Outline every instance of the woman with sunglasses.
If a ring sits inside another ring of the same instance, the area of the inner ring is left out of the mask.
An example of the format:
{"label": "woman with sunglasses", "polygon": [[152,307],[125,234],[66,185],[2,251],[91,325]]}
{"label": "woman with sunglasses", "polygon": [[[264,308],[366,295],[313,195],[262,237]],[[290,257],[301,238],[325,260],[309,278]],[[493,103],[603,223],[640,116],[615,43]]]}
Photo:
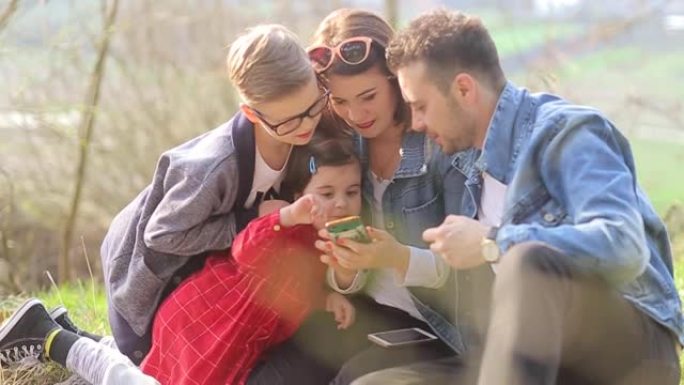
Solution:
{"label": "woman with sunglasses", "polygon": [[[345,384],[366,373],[419,360],[434,359],[453,354],[453,327],[444,320],[444,316],[435,313],[434,299],[444,300],[444,293],[439,290],[448,278],[451,271],[442,260],[430,252],[422,240],[422,230],[444,221],[446,208],[443,199],[443,182],[463,186],[463,181],[445,181],[442,172],[447,169],[450,161],[424,134],[409,131],[411,120],[408,107],[403,101],[397,81],[386,65],[385,49],[394,32],[382,18],[370,12],[352,9],[341,9],[330,14],[322,21],[313,38],[313,45],[307,50],[313,66],[325,86],[331,91],[331,109],[354,130],[364,171],[364,190],[365,218],[373,243],[365,244],[344,240],[333,242],[317,241],[317,247],[326,254],[321,258],[331,266],[330,284],[340,292],[350,293],[362,290],[382,306],[401,310],[394,321],[406,327],[420,327],[441,337],[438,341],[395,350],[371,347],[357,354],[345,364],[333,383]],[[459,197],[451,195],[451,202],[459,201]],[[450,308],[442,305],[445,312]]]}

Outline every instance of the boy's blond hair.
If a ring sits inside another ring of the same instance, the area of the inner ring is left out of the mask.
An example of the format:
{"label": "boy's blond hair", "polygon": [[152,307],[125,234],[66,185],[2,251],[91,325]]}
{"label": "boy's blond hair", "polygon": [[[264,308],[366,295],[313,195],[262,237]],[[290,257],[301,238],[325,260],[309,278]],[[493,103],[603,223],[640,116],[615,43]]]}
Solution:
{"label": "boy's blond hair", "polygon": [[296,35],[281,25],[272,24],[253,27],[248,29],[231,44],[227,58],[228,75],[245,103],[252,105],[275,100],[297,91],[315,79],[315,75],[307,55]]}

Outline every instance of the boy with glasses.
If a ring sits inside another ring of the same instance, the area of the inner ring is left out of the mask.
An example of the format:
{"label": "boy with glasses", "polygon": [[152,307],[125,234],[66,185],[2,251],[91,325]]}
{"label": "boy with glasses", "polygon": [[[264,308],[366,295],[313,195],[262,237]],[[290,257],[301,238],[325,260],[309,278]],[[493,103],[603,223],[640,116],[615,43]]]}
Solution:
{"label": "boy with glasses", "polygon": [[152,184],[146,189],[115,218],[102,244],[102,259],[110,309],[110,321],[119,349],[138,364],[149,347],[150,325],[160,301],[191,273],[201,267],[207,251],[229,249],[235,235],[254,217],[263,200],[281,198],[280,185],[292,147],[308,144],[327,101],[327,94],[319,88],[315,74],[308,64],[308,59],[296,36],[281,26],[265,25],[249,29],[231,45],[227,59],[229,77],[243,101],[239,112],[228,122],[163,154],[159,162]]}

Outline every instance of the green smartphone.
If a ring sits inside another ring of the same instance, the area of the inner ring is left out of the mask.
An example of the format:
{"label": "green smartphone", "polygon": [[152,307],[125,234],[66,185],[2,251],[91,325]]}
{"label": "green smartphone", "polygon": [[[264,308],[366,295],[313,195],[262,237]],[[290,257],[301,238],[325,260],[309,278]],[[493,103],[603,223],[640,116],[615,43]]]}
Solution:
{"label": "green smartphone", "polygon": [[346,238],[361,243],[370,243],[371,240],[361,219],[359,216],[350,216],[327,222],[325,226],[332,238],[336,241],[340,238]]}

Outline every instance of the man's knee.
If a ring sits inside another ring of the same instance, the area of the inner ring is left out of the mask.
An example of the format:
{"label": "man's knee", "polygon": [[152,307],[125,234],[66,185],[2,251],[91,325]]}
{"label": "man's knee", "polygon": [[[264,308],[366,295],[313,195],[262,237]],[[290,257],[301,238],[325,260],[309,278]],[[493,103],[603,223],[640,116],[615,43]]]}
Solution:
{"label": "man's knee", "polygon": [[340,369],[335,378],[331,383],[331,385],[345,385],[356,384],[355,380],[361,378],[365,373],[351,363],[354,361],[352,359],[352,362],[348,362]]}
{"label": "man's knee", "polygon": [[[362,376],[353,381],[350,385],[377,385],[396,384],[402,379],[400,374],[396,373],[396,369],[387,369],[384,370],[373,372]],[[403,385],[405,382],[400,382]]]}
{"label": "man's knee", "polygon": [[567,275],[570,268],[567,258],[564,258],[562,253],[546,244],[538,242],[525,242],[511,247],[502,257],[496,268],[497,274],[497,278],[502,278],[510,276],[517,278],[530,274],[534,274],[541,273],[545,275],[560,276]]}
{"label": "man's knee", "polygon": [[575,273],[579,270],[572,267],[570,258],[566,257],[558,250],[538,242],[528,242],[513,246],[503,255],[496,267],[496,280],[494,288],[494,297],[495,301],[499,300],[512,301],[516,298],[528,300],[532,297],[549,292],[574,281],[579,276]]}

